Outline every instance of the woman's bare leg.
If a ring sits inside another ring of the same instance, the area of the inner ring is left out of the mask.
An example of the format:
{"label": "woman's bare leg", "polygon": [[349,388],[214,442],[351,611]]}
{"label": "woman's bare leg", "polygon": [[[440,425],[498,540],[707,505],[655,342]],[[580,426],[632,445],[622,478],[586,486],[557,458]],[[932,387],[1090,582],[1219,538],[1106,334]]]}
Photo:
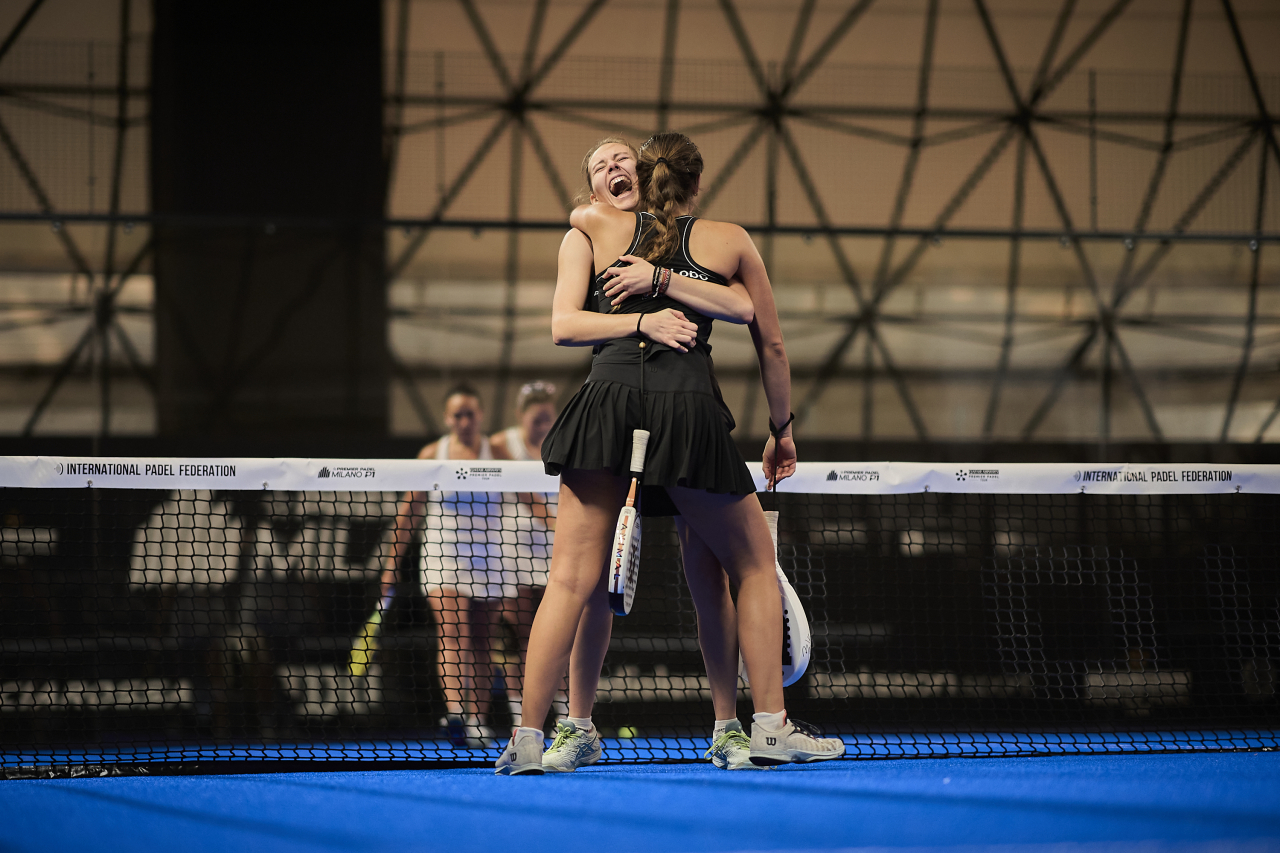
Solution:
{"label": "woman's bare leg", "polygon": [[439,631],[438,664],[445,701],[450,713],[460,706],[463,714],[472,713],[474,704],[471,694],[473,685],[472,656],[470,632],[470,599],[451,588],[431,590],[427,596]]}
{"label": "woman's bare leg", "polygon": [[474,712],[484,722],[488,724],[492,701],[492,688],[495,672],[498,668],[493,661],[493,651],[501,632],[503,609],[507,599],[493,600],[472,600],[470,630],[472,657]]}
{"label": "woman's bare leg", "polygon": [[528,722],[545,720],[555,693],[569,664],[571,651],[588,602],[601,586],[611,538],[619,510],[625,499],[628,481],[607,471],[566,470],[562,475],[555,542],[547,586],[531,630],[526,665],[521,718]]}
{"label": "woman's bare leg", "polygon": [[572,717],[587,718],[591,716],[604,660],[607,654],[611,635],[613,613],[609,605],[606,574],[602,572],[597,586],[583,611],[574,641],[569,670],[569,712]]}
{"label": "woman's bare leg", "polygon": [[737,612],[731,596],[727,575],[708,546],[681,517],[676,517],[676,525],[685,575],[697,614],[699,642],[708,676],[716,720],[729,720],[736,717],[739,649],[738,638]]}
{"label": "woman's bare leg", "polygon": [[[522,703],[524,676],[530,632],[539,601],[542,594],[542,588],[528,585],[520,585],[517,589],[517,596],[503,599],[500,618],[510,625],[515,635],[517,642],[518,658],[514,666],[509,661],[503,666],[504,679],[508,700],[511,704],[513,717],[520,721],[519,709]],[[537,721],[536,727],[540,727],[543,721]]]}
{"label": "woman's bare leg", "polygon": [[774,567],[775,559],[771,536],[757,497],[753,494],[742,497],[709,493],[702,490],[675,487],[667,489],[686,522],[699,536],[738,588],[737,612],[739,645],[751,680],[753,704],[757,713],[776,713],[784,710],[781,657],[783,633],[783,616]]}

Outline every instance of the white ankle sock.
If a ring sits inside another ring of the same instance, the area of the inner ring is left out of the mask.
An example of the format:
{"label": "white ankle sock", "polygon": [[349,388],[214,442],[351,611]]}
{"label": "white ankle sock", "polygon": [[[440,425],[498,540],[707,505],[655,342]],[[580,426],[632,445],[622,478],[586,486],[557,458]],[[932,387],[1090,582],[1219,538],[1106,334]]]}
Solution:
{"label": "white ankle sock", "polygon": [[731,728],[738,731],[743,731],[740,721],[736,717],[725,720],[716,720],[714,724],[712,738],[715,739],[719,737]]}
{"label": "white ankle sock", "polygon": [[777,731],[786,725],[786,714],[785,710],[775,713],[757,713],[753,714],[753,723],[769,731]]}
{"label": "white ankle sock", "polygon": [[579,730],[589,733],[594,728],[590,717],[584,718],[575,718],[567,716],[563,718],[566,722],[570,722]]}
{"label": "white ankle sock", "polygon": [[513,732],[513,738],[516,738],[522,735],[531,735],[537,737],[539,741],[543,740],[544,736],[543,732],[540,729],[524,727],[517,727]]}
{"label": "white ankle sock", "polygon": [[462,704],[452,702],[447,705],[447,715],[452,716],[463,716],[465,712]]}

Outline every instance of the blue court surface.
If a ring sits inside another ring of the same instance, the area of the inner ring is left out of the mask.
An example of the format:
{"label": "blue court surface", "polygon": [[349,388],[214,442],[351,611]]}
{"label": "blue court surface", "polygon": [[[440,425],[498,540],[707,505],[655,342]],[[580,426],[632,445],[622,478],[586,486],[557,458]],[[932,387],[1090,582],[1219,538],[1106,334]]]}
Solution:
{"label": "blue court surface", "polygon": [[608,766],[543,777],[497,777],[485,769],[0,781],[0,850],[389,851],[716,851],[889,850],[1182,851],[1187,850],[1280,851],[1280,751],[1157,755],[1085,755],[1013,758],[848,761],[767,771],[729,773],[703,764]]}

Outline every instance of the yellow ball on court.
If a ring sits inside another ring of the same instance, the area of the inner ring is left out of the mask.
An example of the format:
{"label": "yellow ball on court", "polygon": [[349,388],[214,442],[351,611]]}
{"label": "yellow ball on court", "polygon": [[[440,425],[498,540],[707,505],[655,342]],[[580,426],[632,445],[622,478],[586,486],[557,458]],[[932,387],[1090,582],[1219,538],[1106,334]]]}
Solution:
{"label": "yellow ball on court", "polygon": [[636,737],[637,733],[636,729],[632,727],[620,727],[617,733],[619,738],[626,739],[630,739]]}

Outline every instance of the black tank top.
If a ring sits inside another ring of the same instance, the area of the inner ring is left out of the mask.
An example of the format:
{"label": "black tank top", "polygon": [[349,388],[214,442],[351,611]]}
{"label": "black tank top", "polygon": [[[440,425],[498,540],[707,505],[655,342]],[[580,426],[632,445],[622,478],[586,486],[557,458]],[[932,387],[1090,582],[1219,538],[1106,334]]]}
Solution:
{"label": "black tank top", "polygon": [[[643,295],[630,297],[615,309],[605,292],[609,281],[600,273],[594,277],[585,309],[605,314],[612,313],[626,314],[653,313],[669,308],[681,311],[687,319],[698,327],[698,348],[709,355],[711,351],[709,341],[713,320],[675,299],[665,295],[656,298]],[[674,256],[657,264],[669,268],[675,273],[725,286],[729,283],[725,277],[702,266],[692,259],[688,247],[690,234],[697,217],[688,215],[677,217],[676,224],[680,239]],[[652,230],[656,216],[647,212],[637,212],[633,238],[624,255],[635,255]],[[627,262],[616,260],[609,268],[629,266]],[[605,344],[597,346],[592,352],[598,353]]]}
{"label": "black tank top", "polygon": [[[715,398],[727,430],[735,429],[734,418],[725,403],[714,372],[709,341],[713,319],[666,295],[660,297],[632,296],[614,310],[610,297],[606,296],[607,280],[598,274],[594,278],[583,310],[605,313],[633,314],[652,313],[670,308],[680,311],[698,327],[697,346],[686,353],[680,353],[656,342],[648,341],[649,353],[645,358],[646,387],[655,391],[675,391],[709,393]],[[641,359],[640,338],[627,336],[595,346],[591,373],[587,380],[615,381],[634,386],[638,382]],[[729,282],[725,277],[698,264],[691,256],[688,246],[692,228],[697,219],[693,216],[679,216],[677,222],[680,238],[675,255],[659,264],[683,275],[726,286]],[[656,216],[647,212],[637,212],[635,230],[625,255],[635,255],[650,231]],[[610,267],[629,266],[625,261],[617,260]]]}

